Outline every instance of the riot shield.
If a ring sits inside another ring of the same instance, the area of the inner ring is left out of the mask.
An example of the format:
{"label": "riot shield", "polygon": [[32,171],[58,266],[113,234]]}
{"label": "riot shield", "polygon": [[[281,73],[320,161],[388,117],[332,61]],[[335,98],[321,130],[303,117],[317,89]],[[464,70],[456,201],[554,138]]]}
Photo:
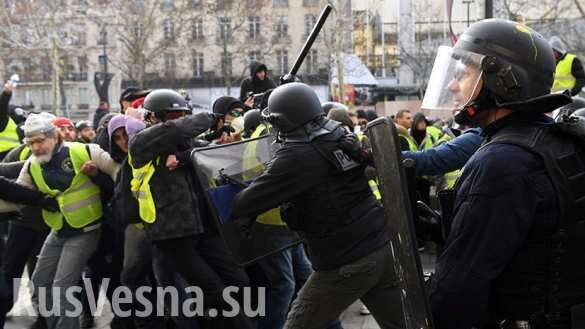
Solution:
{"label": "riot shield", "polygon": [[232,217],[232,204],[234,196],[255,178],[262,173],[273,152],[272,139],[269,135],[257,138],[239,142],[196,149],[192,152],[191,157],[193,164],[212,214],[214,223],[238,263],[243,266],[254,262],[262,258],[290,247],[300,242],[299,236],[290,230],[282,220],[278,208],[272,209],[254,219]]}
{"label": "riot shield", "polygon": [[[406,173],[402,161],[400,146],[396,128],[387,118],[383,117],[370,122],[365,130],[371,144],[375,164],[377,171],[385,217],[390,222],[391,234],[391,246],[395,261],[395,268],[401,284],[403,310],[405,314],[406,328],[410,329],[433,328],[429,304],[424,288],[424,281],[421,263],[418,252],[411,204],[408,192]],[[401,190],[405,193],[395,193]]]}

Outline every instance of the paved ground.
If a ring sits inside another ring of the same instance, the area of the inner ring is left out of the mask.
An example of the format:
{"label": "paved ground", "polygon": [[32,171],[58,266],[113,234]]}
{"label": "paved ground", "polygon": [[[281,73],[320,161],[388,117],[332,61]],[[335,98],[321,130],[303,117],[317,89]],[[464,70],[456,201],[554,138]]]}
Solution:
{"label": "paved ground", "polygon": [[[364,316],[359,314],[361,304],[358,300],[342,314],[341,318],[344,329],[380,329],[372,316]],[[15,316],[8,318],[4,329],[25,329],[29,327],[33,321],[30,317]],[[26,278],[23,278],[23,285],[20,290],[19,299],[12,312],[15,314],[24,314],[23,310],[30,301],[30,295],[28,291],[24,286],[26,283]],[[103,307],[103,316],[98,318],[95,328],[102,329],[109,329],[109,323],[112,317],[109,305],[98,305],[98,310]],[[428,272],[433,270],[435,261],[435,257],[429,254],[421,253],[421,260],[424,272]],[[106,300],[102,292],[101,300]]]}

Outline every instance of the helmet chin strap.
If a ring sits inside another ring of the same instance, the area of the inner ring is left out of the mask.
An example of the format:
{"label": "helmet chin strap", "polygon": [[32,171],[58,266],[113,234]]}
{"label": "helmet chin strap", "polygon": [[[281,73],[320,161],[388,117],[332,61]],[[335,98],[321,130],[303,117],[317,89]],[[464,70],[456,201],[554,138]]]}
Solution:
{"label": "helmet chin strap", "polygon": [[455,115],[455,122],[461,125],[466,125],[477,126],[478,124],[476,121],[478,113],[482,113],[486,110],[493,109],[498,107],[498,103],[495,96],[486,88],[482,88],[476,99],[467,105]]}

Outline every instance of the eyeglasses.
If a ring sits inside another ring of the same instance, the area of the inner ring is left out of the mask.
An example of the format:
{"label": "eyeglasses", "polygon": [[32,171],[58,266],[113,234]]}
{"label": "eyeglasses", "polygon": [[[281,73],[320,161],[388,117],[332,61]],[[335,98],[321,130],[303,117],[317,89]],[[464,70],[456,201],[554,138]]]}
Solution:
{"label": "eyeglasses", "polygon": [[235,117],[239,117],[243,114],[242,111],[234,109],[229,112],[228,111],[228,115]]}

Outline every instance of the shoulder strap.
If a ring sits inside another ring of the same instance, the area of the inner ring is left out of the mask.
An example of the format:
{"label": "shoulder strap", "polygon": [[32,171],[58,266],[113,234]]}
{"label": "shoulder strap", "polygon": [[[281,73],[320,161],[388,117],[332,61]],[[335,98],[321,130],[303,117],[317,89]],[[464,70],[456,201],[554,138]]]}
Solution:
{"label": "shoulder strap", "polygon": [[546,170],[557,193],[561,210],[562,221],[566,224],[571,225],[575,222],[585,221],[585,148],[568,135],[562,135],[554,132],[553,125],[549,127],[516,127],[512,129],[507,129],[482,146],[482,148],[494,143],[517,145],[539,156],[543,161]]}

